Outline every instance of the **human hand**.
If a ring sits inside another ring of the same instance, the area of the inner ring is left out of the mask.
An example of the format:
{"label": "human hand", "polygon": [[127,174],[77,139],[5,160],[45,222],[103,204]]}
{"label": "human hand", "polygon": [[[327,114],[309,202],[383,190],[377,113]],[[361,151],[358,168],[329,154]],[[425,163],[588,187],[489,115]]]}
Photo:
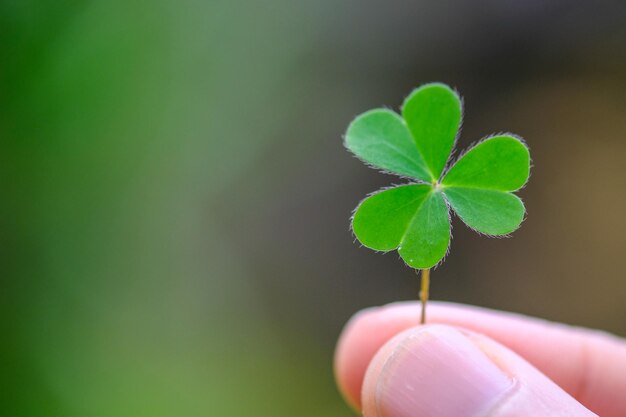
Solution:
{"label": "human hand", "polygon": [[346,326],[339,341],[335,357],[335,373],[339,387],[347,401],[367,417],[518,417],[560,416],[581,417],[600,415],[604,417],[626,417],[626,341],[606,333],[563,325],[518,315],[447,303],[431,302],[428,308],[428,325],[419,326],[419,303],[400,303],[365,310],[355,315]]}

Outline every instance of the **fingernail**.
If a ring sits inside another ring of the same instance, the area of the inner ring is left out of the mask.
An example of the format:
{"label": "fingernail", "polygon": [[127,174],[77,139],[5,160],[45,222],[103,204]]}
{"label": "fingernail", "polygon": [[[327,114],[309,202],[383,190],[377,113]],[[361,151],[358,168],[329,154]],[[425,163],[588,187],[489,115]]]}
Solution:
{"label": "fingernail", "polygon": [[421,330],[417,330],[398,345],[384,365],[376,386],[376,404],[379,417],[465,417],[482,416],[512,387],[513,381],[508,377],[469,339],[460,332],[452,328],[443,326],[429,326]]}

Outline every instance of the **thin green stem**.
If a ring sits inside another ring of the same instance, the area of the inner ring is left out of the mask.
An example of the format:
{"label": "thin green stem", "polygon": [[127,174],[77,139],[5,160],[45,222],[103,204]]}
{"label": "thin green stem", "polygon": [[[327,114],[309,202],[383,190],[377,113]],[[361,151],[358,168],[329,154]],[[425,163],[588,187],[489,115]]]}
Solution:
{"label": "thin green stem", "polygon": [[430,278],[430,269],[422,269],[421,272],[421,289],[419,294],[421,303],[421,313],[420,324],[426,324],[426,307],[429,296]]}

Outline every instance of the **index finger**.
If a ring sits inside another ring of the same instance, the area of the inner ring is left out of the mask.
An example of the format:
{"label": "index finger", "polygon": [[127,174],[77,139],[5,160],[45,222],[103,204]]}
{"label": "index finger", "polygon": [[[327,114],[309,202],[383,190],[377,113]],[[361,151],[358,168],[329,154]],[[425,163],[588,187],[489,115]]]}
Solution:
{"label": "index finger", "polygon": [[[428,310],[428,322],[452,325],[481,333],[505,345],[527,360],[587,407],[603,417],[626,416],[626,341],[606,333],[546,321],[514,314],[441,302],[430,302]],[[365,310],[355,315],[346,326],[340,338],[335,355],[335,372],[338,384],[347,401],[360,409],[360,392],[365,372],[375,353],[390,339],[397,334],[419,324],[420,304],[415,302],[404,302]]]}

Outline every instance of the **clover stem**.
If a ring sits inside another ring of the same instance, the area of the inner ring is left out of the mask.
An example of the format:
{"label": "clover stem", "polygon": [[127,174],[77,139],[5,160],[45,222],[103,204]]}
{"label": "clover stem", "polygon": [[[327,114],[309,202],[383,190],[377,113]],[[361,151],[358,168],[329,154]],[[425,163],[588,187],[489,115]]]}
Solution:
{"label": "clover stem", "polygon": [[419,294],[421,303],[421,313],[420,324],[425,324],[426,320],[426,305],[429,297],[430,277],[430,270],[429,268],[421,270],[421,289]]}

